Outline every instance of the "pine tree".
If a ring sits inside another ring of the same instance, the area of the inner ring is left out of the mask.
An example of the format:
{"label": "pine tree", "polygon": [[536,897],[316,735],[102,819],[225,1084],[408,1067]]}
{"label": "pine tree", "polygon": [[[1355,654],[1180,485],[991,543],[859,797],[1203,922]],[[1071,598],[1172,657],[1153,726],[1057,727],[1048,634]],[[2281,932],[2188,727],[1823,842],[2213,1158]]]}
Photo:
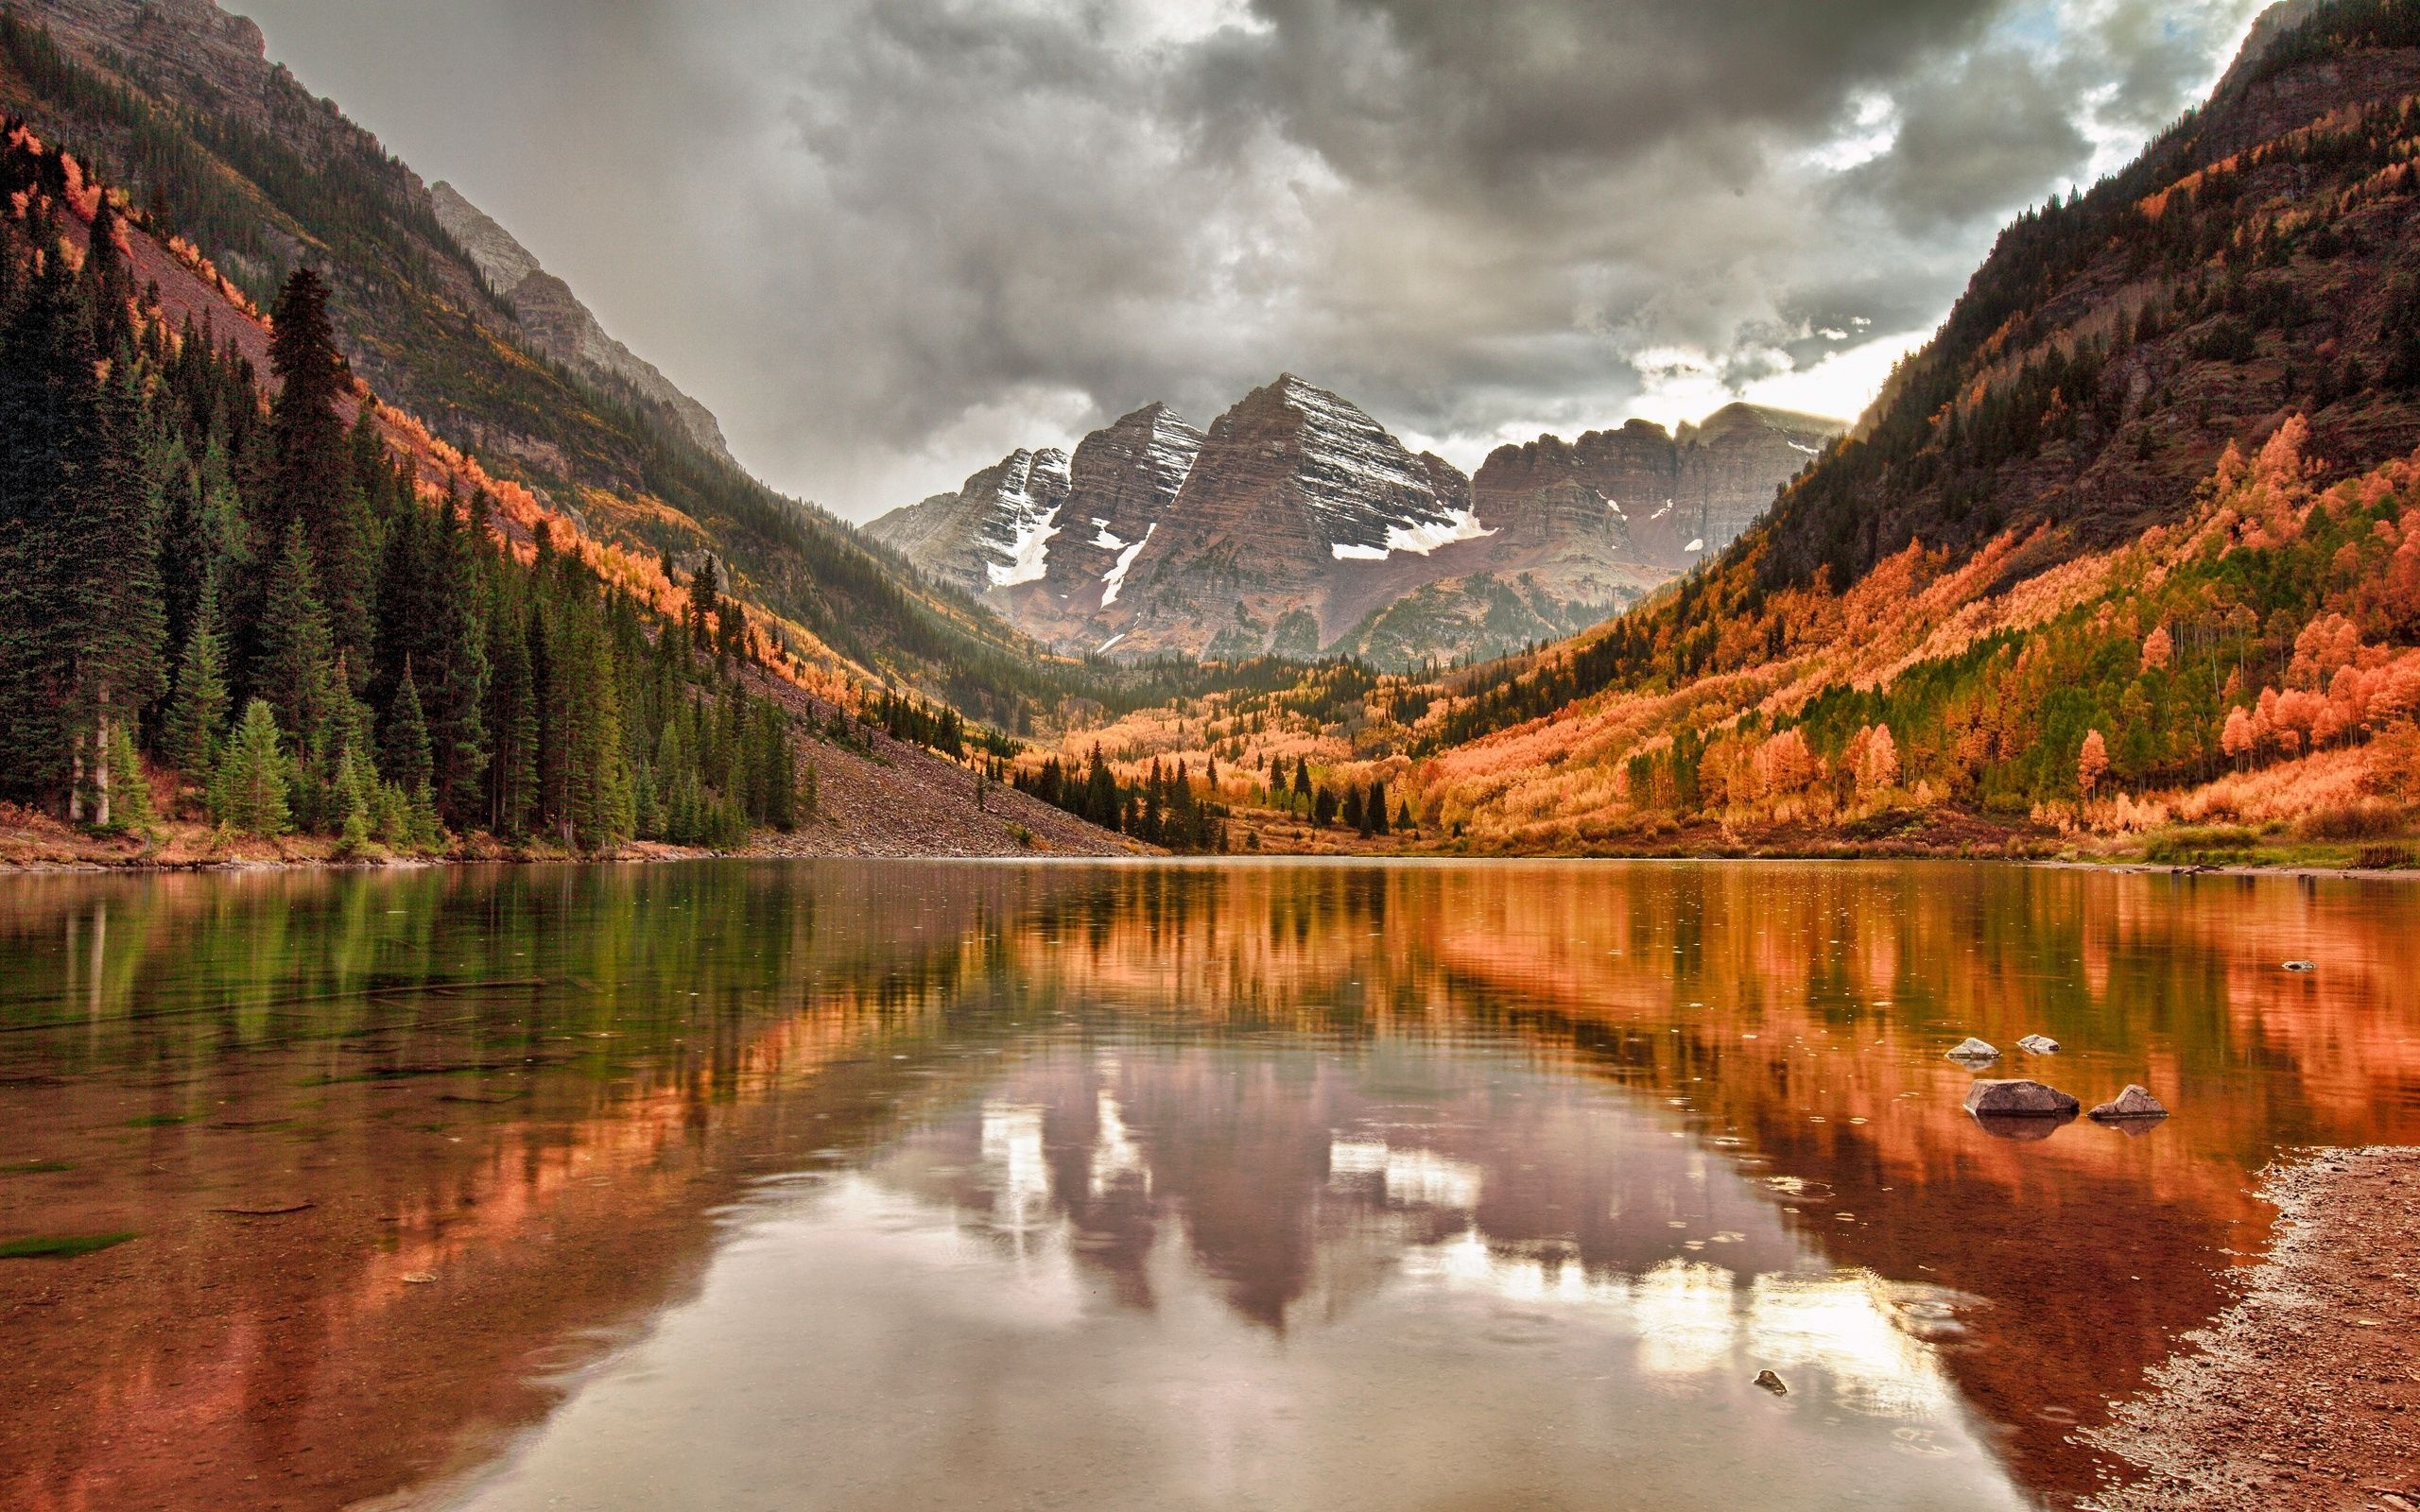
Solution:
{"label": "pine tree", "polygon": [[433,564],[438,657],[430,688],[425,696],[432,756],[432,784],[440,810],[451,820],[466,827],[475,821],[482,802],[482,778],[489,757],[489,736],[483,713],[492,669],[487,651],[485,593],[479,577],[477,547],[459,499],[449,496],[439,518]]}
{"label": "pine tree", "polygon": [[333,802],[338,819],[339,853],[357,856],[370,847],[377,806],[375,775],[365,772],[349,747],[342,751],[331,784]]}
{"label": "pine tree", "polygon": [[92,307],[93,344],[96,352],[112,352],[132,340],[133,333],[130,309],[134,297],[133,280],[124,250],[118,244],[120,218],[109,195],[103,192],[90,229],[83,275]]}
{"label": "pine tree", "polygon": [[1117,783],[1109,769],[1098,745],[1092,750],[1085,782],[1083,816],[1100,827],[1115,830],[1127,828],[1121,809]]}
{"label": "pine tree", "polygon": [[329,290],[313,268],[297,267],[285,284],[275,309],[270,357],[281,386],[270,418],[271,474],[268,488],[268,539],[283,540],[289,529],[300,526],[313,553],[332,646],[350,651],[352,666],[365,676],[372,663],[368,514],[351,466],[350,438],[336,406],[350,384],[327,312]]}
{"label": "pine tree", "polygon": [[430,789],[433,766],[424,717],[412,669],[407,662],[384,725],[382,771],[392,781],[408,796],[416,797]]}
{"label": "pine tree", "polygon": [[[69,751],[71,681],[77,648],[74,625],[64,611],[74,567],[90,546],[78,541],[72,517],[98,442],[99,404],[89,318],[62,258],[43,258],[0,337],[0,784],[12,796],[64,812],[71,785]],[[56,244],[57,228],[40,215],[28,215],[26,236],[37,247]]]}
{"label": "pine tree", "polygon": [[180,664],[166,720],[164,747],[167,758],[178,765],[188,782],[206,788],[216,761],[220,735],[230,705],[217,627],[216,585],[205,581]]}
{"label": "pine tree", "polygon": [[531,677],[530,640],[511,612],[501,607],[489,619],[490,662],[494,674],[490,692],[489,728],[494,734],[488,774],[489,826],[497,833],[517,839],[528,833],[536,797],[538,716]]}
{"label": "pine tree", "polygon": [[101,393],[95,455],[70,495],[67,526],[70,559],[61,565],[60,629],[74,638],[68,715],[77,750],[89,754],[95,822],[111,825],[116,728],[156,702],[164,692],[164,613],[158,570],[158,523],[162,498],[150,443],[156,439],[146,417],[130,350],[121,346],[113,375]]}
{"label": "pine tree", "polygon": [[292,828],[288,796],[288,763],[281,746],[281,735],[273,711],[265,699],[256,697],[250,701],[216,772],[209,800],[216,821],[241,833],[263,836],[281,834]]}
{"label": "pine tree", "polygon": [[123,833],[149,839],[158,837],[157,812],[148,780],[145,773],[127,722],[119,721],[110,731],[109,767],[114,774],[112,814],[107,825]]}
{"label": "pine tree", "polygon": [[325,611],[318,593],[312,558],[300,523],[288,525],[280,555],[269,580],[259,638],[260,651],[251,682],[253,695],[268,701],[281,730],[293,734],[299,748],[308,751],[326,716],[334,691],[334,651]]}

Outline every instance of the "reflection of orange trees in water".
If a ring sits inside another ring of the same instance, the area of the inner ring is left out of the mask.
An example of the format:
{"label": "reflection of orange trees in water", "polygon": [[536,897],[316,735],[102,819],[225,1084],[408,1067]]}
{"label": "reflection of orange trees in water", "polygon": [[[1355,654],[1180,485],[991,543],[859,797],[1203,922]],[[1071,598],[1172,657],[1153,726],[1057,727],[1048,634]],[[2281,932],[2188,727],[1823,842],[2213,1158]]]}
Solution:
{"label": "reflection of orange trees in water", "polygon": [[[1984,868],[1660,867],[1520,869],[1286,868],[1114,873],[1085,886],[1080,906],[1046,897],[981,948],[1007,950],[1025,990],[1149,1007],[1184,1019],[1276,1024],[1358,1036],[1455,1032],[1478,1024],[1607,1026],[1651,1021],[1623,1074],[1668,1088],[1703,1074],[1716,1094],[1797,1117],[1824,1116],[1833,1138],[1915,1140],[1913,1162],[2066,1159],[2071,1140],[2022,1154],[1976,1144],[1964,1118],[1884,1117],[1900,1101],[1953,1111],[1964,1076],[1936,1053],[1969,1032],[2008,1047],[2022,1034],[2045,1031],[2071,1047],[2050,1077],[2135,1080],[2165,1063],[2194,1108],[2149,1149],[2171,1180],[2201,1157],[2219,1161],[2203,1178],[2231,1193],[2279,1125],[2348,1141],[2385,1137],[2400,1119],[2401,1090],[2420,1080],[2420,1025],[2402,985],[2420,973],[2420,944],[2404,894],[2391,890]],[[2298,1079],[2260,1078],[2265,1095],[2234,1084],[2249,1062],[2284,1053]],[[1806,1060],[1817,1045],[1841,1046],[1820,1084],[1808,1081]],[[2309,977],[2280,972],[2276,963],[2296,954],[2322,960]],[[1760,1067],[1756,1077],[1706,1075],[1707,1062]]]}

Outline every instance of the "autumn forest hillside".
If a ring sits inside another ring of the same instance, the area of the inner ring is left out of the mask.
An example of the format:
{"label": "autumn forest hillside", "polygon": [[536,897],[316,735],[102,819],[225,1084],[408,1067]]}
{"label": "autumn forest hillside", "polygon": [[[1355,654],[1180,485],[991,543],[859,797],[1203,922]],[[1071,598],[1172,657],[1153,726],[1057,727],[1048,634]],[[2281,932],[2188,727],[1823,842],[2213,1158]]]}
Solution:
{"label": "autumn forest hillside", "polygon": [[2338,0],[2237,64],[2215,93],[2112,179],[2024,215],[2007,229],[1932,341],[1904,364],[1853,434],[1834,443],[1731,549],[1641,608],[1557,647],[1435,679],[1323,672],[1283,693],[1204,698],[1078,737],[1131,766],[1213,761],[1260,844],[1283,850],[1393,847],[1533,850],[2127,850],[2221,860],[2308,841],[2338,860],[2405,860],[2420,771],[2420,9],[2406,0]]}

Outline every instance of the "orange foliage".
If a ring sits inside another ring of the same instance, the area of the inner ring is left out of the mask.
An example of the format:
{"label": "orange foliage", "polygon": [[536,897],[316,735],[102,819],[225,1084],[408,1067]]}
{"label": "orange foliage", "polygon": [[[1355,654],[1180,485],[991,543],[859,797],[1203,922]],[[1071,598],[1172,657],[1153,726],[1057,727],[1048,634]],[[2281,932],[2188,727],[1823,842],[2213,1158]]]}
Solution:
{"label": "orange foliage", "polygon": [[2089,730],[2081,748],[2078,764],[2078,782],[2080,789],[2087,798],[2091,796],[2109,768],[2110,761],[2105,741],[2099,730]]}
{"label": "orange foliage", "polygon": [[2171,665],[2173,659],[2173,641],[2164,627],[2155,627],[2144,640],[2141,650],[2141,665],[2147,669],[2166,669]]}

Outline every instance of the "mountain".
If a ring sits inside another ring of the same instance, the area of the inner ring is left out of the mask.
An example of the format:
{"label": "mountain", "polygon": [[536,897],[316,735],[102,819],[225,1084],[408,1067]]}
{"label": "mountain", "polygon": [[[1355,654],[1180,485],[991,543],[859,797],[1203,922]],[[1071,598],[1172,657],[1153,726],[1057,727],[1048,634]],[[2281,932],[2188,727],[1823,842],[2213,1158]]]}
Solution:
{"label": "mountain", "polygon": [[[544,850],[593,853],[640,843],[871,854],[1131,851],[1133,843],[991,781],[1003,738],[971,727],[961,708],[1019,724],[1199,687],[1187,669],[1110,679],[1042,649],[961,596],[937,592],[826,515],[772,495],[635,392],[628,376],[556,357],[493,291],[493,274],[450,237],[415,175],[263,58],[258,29],[204,3],[58,5],[59,32],[0,10],[0,377],[12,422],[0,433],[0,785],[11,853],[77,864]],[[506,268],[528,260],[499,230],[481,249]],[[942,691],[957,709],[876,681],[892,678]],[[1110,783],[1101,812],[1117,823],[1131,789]]]}
{"label": "mountain", "polygon": [[608,386],[623,386],[644,404],[669,415],[699,447],[725,462],[733,461],[717,421],[704,405],[678,388],[655,367],[612,337],[563,281],[547,272],[513,236],[451,185],[440,180],[429,188],[431,205],[439,222],[472,259],[493,293],[504,301],[537,351]]}
{"label": "mountain", "polygon": [[[1432,679],[1308,676],[1288,690],[1239,692],[1086,733],[1139,764],[1215,753],[1237,800],[1254,800],[1271,771],[1305,763],[1332,799],[1378,782],[1420,822],[1420,842],[1509,850],[2150,854],[2191,861],[2291,854],[2336,864],[2411,865],[2420,837],[2420,258],[2411,232],[2420,212],[2420,3],[2340,0],[2272,12],[2221,86],[2109,180],[2021,215],[2005,230],[1932,340],[1905,363],[1851,437],[1825,445],[1763,517],[1701,568],[1610,622],[1536,652]],[[1578,518],[1604,496],[1635,513],[1610,474],[1627,442],[1518,451],[1480,476],[1477,510],[1506,479]],[[1266,849],[1333,845],[1278,802],[1253,838]]]}
{"label": "mountain", "polygon": [[[441,442],[475,457],[492,481],[527,490],[531,512],[684,583],[694,576],[761,610],[769,634],[805,663],[849,681],[914,685],[1003,727],[1051,718],[1071,695],[1094,704],[1131,697],[1134,686],[1047,654],[992,612],[919,577],[821,508],[776,494],[728,459],[710,417],[602,332],[581,303],[500,227],[423,179],[266,54],[259,26],[205,0],[43,0],[13,9],[0,44],[0,104],[121,185],[159,233],[189,245],[239,304],[265,309],[293,267],[308,264],[326,278],[336,338],[353,374]],[[220,320],[216,329],[248,343],[263,339]]]}
{"label": "mountain", "polygon": [[980,595],[1028,631],[1063,649],[1131,656],[1175,651],[1220,659],[1348,652],[1394,666],[1498,653],[1591,625],[1730,541],[1841,424],[1738,404],[1675,436],[1645,421],[1567,444],[1555,438],[1496,452],[1473,480],[1435,455],[1415,455],[1363,409],[1288,373],[1242,400],[1202,433],[1156,404],[1087,437],[1073,455],[1019,452],[948,493],[893,511],[865,528],[938,580]]}
{"label": "mountain", "polygon": [[1598,502],[1607,523],[1603,528],[1621,534],[1632,559],[1673,570],[1685,569],[1735,541],[1772,502],[1777,486],[1804,469],[1846,426],[1840,421],[1737,403],[1673,435],[1651,421],[1634,420],[1616,431],[1588,433],[1570,444],[1551,435],[1525,446],[1498,448],[1474,478],[1474,493],[1483,518],[1518,520],[1541,500],[1550,514],[1555,494],[1572,490]]}
{"label": "mountain", "polygon": [[1034,581],[1046,570],[1048,547],[1071,492],[1070,457],[1056,448],[1033,452],[1019,449],[1003,461],[970,477],[959,492],[935,496],[874,523],[866,533],[914,559],[929,559],[934,576],[970,594]]}

